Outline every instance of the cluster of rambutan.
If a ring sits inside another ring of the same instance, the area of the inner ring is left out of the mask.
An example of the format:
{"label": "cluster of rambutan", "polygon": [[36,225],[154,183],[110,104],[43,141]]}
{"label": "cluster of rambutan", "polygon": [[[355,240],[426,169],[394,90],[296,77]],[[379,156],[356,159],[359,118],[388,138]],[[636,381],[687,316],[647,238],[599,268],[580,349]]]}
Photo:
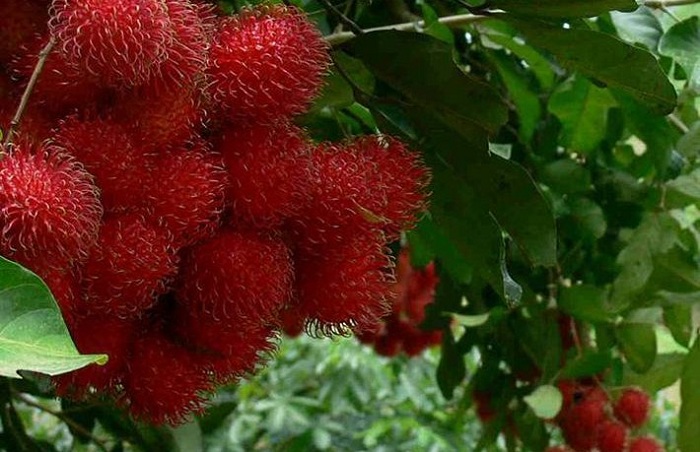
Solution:
{"label": "cluster of rambutan", "polygon": [[375,328],[356,331],[355,335],[361,343],[373,346],[376,353],[383,356],[392,357],[404,352],[409,357],[417,356],[431,346],[439,345],[442,340],[442,330],[423,330],[420,326],[425,319],[425,308],[434,302],[435,290],[439,281],[434,264],[432,262],[422,269],[417,269],[412,266],[408,249],[402,249],[398,257],[397,270],[397,280],[392,289],[391,310]]}
{"label": "cluster of rambutan", "polygon": [[650,397],[641,389],[632,387],[622,390],[618,398],[612,403],[606,391],[600,387],[594,379],[578,380],[562,380],[557,384],[563,396],[563,406],[555,421],[561,430],[568,446],[556,446],[549,448],[548,452],[592,451],[605,452],[661,452],[665,449],[651,436],[635,436],[634,431],[643,427],[649,417],[651,406]]}
{"label": "cluster of rambutan", "polygon": [[222,18],[202,2],[179,0],[4,0],[0,6],[0,63],[6,75],[0,84],[0,125],[7,131],[10,116],[38,63],[46,59],[14,143],[0,149],[0,253],[38,273],[52,290],[80,352],[109,354],[106,366],[91,366],[55,379],[58,393],[69,398],[110,397],[141,420],[176,423],[203,406],[204,394],[255,369],[260,356],[272,351],[277,330],[290,322],[321,335],[372,327],[387,311],[394,270],[385,245],[414,223],[425,206],[429,174],[418,155],[397,139],[385,136],[362,137],[342,143],[314,144],[292,120],[304,111],[319,90],[329,63],[328,50],[320,34],[299,10],[282,6],[260,7]]}

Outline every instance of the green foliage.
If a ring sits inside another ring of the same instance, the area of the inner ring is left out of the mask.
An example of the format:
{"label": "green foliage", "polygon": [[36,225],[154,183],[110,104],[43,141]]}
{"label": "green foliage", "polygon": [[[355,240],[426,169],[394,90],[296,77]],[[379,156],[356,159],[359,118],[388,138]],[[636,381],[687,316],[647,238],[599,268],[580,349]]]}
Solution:
{"label": "green foliage", "polygon": [[104,363],[107,358],[103,355],[81,355],[76,348],[62,319],[60,311],[48,288],[37,276],[18,265],[0,257],[0,376],[18,378],[22,372],[33,372],[51,375],[65,373],[97,362]]}

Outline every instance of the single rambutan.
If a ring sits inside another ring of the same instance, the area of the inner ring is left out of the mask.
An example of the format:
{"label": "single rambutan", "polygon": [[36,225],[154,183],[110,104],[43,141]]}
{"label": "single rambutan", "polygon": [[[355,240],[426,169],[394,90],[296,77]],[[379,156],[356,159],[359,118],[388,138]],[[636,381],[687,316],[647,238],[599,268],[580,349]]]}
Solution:
{"label": "single rambutan", "polygon": [[23,45],[35,35],[44,31],[48,15],[47,8],[41,5],[36,2],[24,0],[3,0],[0,4],[0,62],[5,63],[9,62],[14,55],[21,49]]}
{"label": "single rambutan", "polygon": [[664,447],[653,437],[646,436],[633,439],[631,443],[629,448],[629,452],[664,452]]}
{"label": "single rambutan", "polygon": [[223,20],[211,45],[209,73],[213,95],[227,116],[238,119],[246,119],[252,122],[267,121],[290,117],[303,112],[321,87],[322,78],[329,64],[328,48],[315,26],[296,8],[276,5],[246,9],[236,16]]}
{"label": "single rambutan", "polygon": [[262,228],[274,228],[280,226],[284,220],[298,212],[308,194],[308,143],[301,128],[285,123],[270,126],[257,124],[242,126],[230,129],[224,134],[218,147],[224,158],[232,183],[228,193],[236,220]]}
{"label": "single rambutan", "polygon": [[155,219],[162,228],[169,231],[174,237],[176,246],[180,247],[193,244],[205,238],[212,236],[218,227],[225,204],[225,190],[228,182],[226,173],[223,168],[223,163],[218,155],[209,151],[207,142],[197,139],[193,149],[181,149],[162,157],[151,178],[144,183],[143,205],[147,208],[149,215]]}
{"label": "single rambutan", "polygon": [[393,289],[395,296],[395,303],[400,311],[405,313],[406,317],[416,326],[420,325],[425,318],[425,308],[434,301],[435,290],[439,280],[437,276],[434,263],[430,263],[423,269],[417,269],[413,268],[410,262],[410,254],[406,248],[399,253],[397,268],[397,281]]}
{"label": "single rambutan", "polygon": [[616,418],[633,428],[637,428],[646,423],[649,415],[651,402],[648,394],[639,388],[629,388],[624,390],[614,406],[614,413]]}
{"label": "single rambutan", "polygon": [[15,145],[11,150],[0,149],[0,245],[0,253],[30,267],[38,259],[50,262],[59,269],[75,261],[83,259],[97,238],[102,212],[97,190],[90,175],[75,160],[51,146],[40,147],[34,154],[25,147]]}
{"label": "single rambutan", "polygon": [[626,426],[616,421],[608,420],[601,425],[599,427],[597,431],[597,447],[600,452],[624,452],[628,442],[629,431]]}
{"label": "single rambutan", "polygon": [[187,349],[174,343],[162,331],[154,330],[144,335],[134,342],[131,349],[124,381],[124,388],[126,396],[123,401],[134,418],[154,424],[175,424],[183,422],[189,415],[203,411],[205,401],[204,394],[213,390],[206,372],[196,365],[196,359]]}
{"label": "single rambutan", "polygon": [[376,353],[381,356],[388,357],[393,357],[398,356],[402,349],[402,343],[401,338],[391,335],[384,335],[377,338],[373,345]]}
{"label": "single rambutan", "polygon": [[253,372],[261,359],[272,354],[276,347],[274,330],[262,323],[256,325],[233,322],[228,319],[215,319],[208,315],[197,311],[188,310],[188,307],[178,306],[171,323],[171,328],[174,333],[189,349],[195,353],[198,365],[208,370],[217,384],[226,384]]}
{"label": "single rambutan", "polygon": [[298,301],[291,307],[307,317],[311,328],[322,334],[333,334],[344,332],[348,327],[353,329],[376,324],[390,309],[387,300],[393,278],[391,261],[385,253],[381,242],[373,235],[364,235],[327,249],[321,255],[299,253],[296,260],[297,268],[296,272]]}
{"label": "single rambutan", "polygon": [[67,61],[97,78],[102,84],[112,86],[134,86],[142,84],[158,71],[162,62],[167,58],[169,46],[173,44],[173,30],[165,2],[157,0],[53,0],[49,25],[52,34],[58,41],[57,48]]}
{"label": "single rambutan", "polygon": [[81,399],[91,395],[102,396],[117,391],[117,387],[121,380],[127,360],[129,347],[136,334],[136,323],[107,315],[91,315],[72,318],[68,325],[73,339],[79,351],[85,354],[108,354],[108,362],[104,365],[93,364],[70,373],[55,378],[58,395]]}
{"label": "single rambutan", "polygon": [[[103,92],[96,83],[95,79],[67,61],[59,51],[53,51],[46,59],[42,72],[33,89],[30,105],[58,116],[62,116],[73,109],[83,109],[93,108],[101,99]],[[44,48],[51,37],[47,34],[33,36],[11,62],[12,73],[20,82],[23,89],[29,81],[38,61],[40,53]]]}
{"label": "single rambutan", "polygon": [[152,91],[146,89],[125,93],[119,98],[111,115],[132,132],[132,140],[147,152],[162,153],[165,149],[181,146],[195,135],[203,120],[204,112],[199,97],[199,91],[195,86],[174,87],[167,90]]}
{"label": "single rambutan", "polygon": [[184,257],[176,291],[176,296],[179,303],[187,309],[197,310],[210,316],[214,319],[253,325],[269,322],[273,322],[278,313],[285,305],[290,297],[293,277],[293,265],[289,249],[282,241],[271,236],[250,232],[241,232],[222,230],[215,237],[188,250]]}
{"label": "single rambutan", "polygon": [[68,325],[73,324],[78,313],[82,298],[82,290],[78,279],[72,269],[68,269],[62,270],[49,267],[47,268],[40,267],[31,269],[40,277],[49,288],[61,311],[62,317]]}
{"label": "single rambutan", "polygon": [[607,418],[607,415],[605,410],[608,402],[607,394],[599,387],[593,387],[587,389],[573,405],[569,407],[567,411],[563,413],[559,421],[560,427],[568,445],[578,451],[587,451],[593,448],[596,443],[596,431]]}
{"label": "single rambutan", "polygon": [[306,322],[306,318],[301,315],[293,309],[289,308],[285,308],[280,311],[279,316],[279,327],[288,337],[299,337],[304,331]]}
{"label": "single rambutan", "polygon": [[99,239],[82,270],[83,282],[87,297],[85,309],[91,312],[101,312],[123,317],[136,317],[155,304],[157,296],[165,292],[169,281],[176,274],[178,260],[173,246],[172,235],[146,222],[143,217],[135,214],[129,214],[106,219],[100,233]]}
{"label": "single rambutan", "polygon": [[61,123],[53,138],[53,143],[78,159],[94,175],[101,192],[101,199],[107,213],[120,212],[131,209],[142,203],[144,193],[143,182],[152,178],[151,173],[155,165],[154,156],[147,154],[133,142],[128,129],[112,120],[104,119],[81,119],[73,115]]}

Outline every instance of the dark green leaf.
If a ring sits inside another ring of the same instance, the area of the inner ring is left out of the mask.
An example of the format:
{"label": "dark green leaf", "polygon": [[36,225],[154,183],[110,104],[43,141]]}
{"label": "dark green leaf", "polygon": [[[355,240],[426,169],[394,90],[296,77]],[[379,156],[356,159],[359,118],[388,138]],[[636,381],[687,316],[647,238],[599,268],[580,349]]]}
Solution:
{"label": "dark green leaf", "polygon": [[603,288],[590,285],[578,285],[570,287],[563,288],[560,293],[558,304],[559,308],[570,315],[578,319],[593,323],[610,321],[612,316],[607,306],[607,291]]}
{"label": "dark green leaf", "polygon": [[450,329],[446,328],[444,332],[441,358],[437,368],[437,379],[438,385],[443,395],[447,399],[451,399],[455,389],[466,378],[466,368],[463,355],[456,345]]}
{"label": "dark green leaf", "polygon": [[700,389],[697,382],[700,381],[700,340],[696,339],[694,344],[690,352],[687,356],[683,369],[681,380],[681,397],[680,420],[680,428],[678,434],[678,446],[682,452],[694,452],[700,442],[700,405]]}
{"label": "dark green leaf", "polygon": [[597,87],[583,77],[574,77],[559,86],[550,98],[548,108],[562,123],[562,144],[575,152],[587,154],[595,150],[605,138],[608,110],[616,105],[615,100],[608,90]]}
{"label": "dark green leaf", "polygon": [[573,160],[567,158],[554,161],[543,167],[539,174],[539,181],[561,194],[575,194],[585,192],[591,190],[591,180],[590,173],[582,166]]}
{"label": "dark green leaf", "polygon": [[685,305],[674,305],[664,308],[664,323],[669,329],[675,341],[679,344],[685,347],[689,346],[692,335],[692,307]]}
{"label": "dark green leaf", "polygon": [[674,353],[670,354],[659,354],[656,359],[652,368],[642,375],[636,373],[630,369],[625,370],[623,384],[625,386],[639,386],[649,393],[654,394],[661,390],[674,384],[680,378],[686,356],[683,354]]}
{"label": "dark green leaf", "polygon": [[534,21],[511,20],[525,36],[527,41],[552,53],[563,66],[612,87],[623,91],[647,106],[657,114],[668,114],[676,107],[676,92],[654,57],[649,53],[639,48],[629,45],[610,35],[585,29],[565,29]]}
{"label": "dark green leaf", "polygon": [[604,371],[610,367],[612,360],[611,352],[607,351],[599,352],[588,349],[584,351],[582,355],[566,363],[560,374],[561,378],[574,379],[588,377],[595,375]]}
{"label": "dark green leaf", "polygon": [[657,354],[657,347],[656,336],[653,325],[638,323],[621,323],[616,329],[616,336],[621,350],[624,355],[629,366],[637,373],[644,374],[652,368]]}
{"label": "dark green leaf", "polygon": [[561,18],[592,17],[613,10],[631,11],[637,8],[637,3],[633,0],[539,0],[535,1],[529,0],[493,0],[490,4],[496,7],[512,13],[527,16],[536,16]]}
{"label": "dark green leaf", "polygon": [[27,370],[52,375],[56,375],[81,368],[92,363],[105,363],[106,355],[81,355],[76,348],[62,319],[60,311],[48,288],[37,276],[17,264],[0,257],[0,375],[19,379],[18,371]]}
{"label": "dark green leaf", "polygon": [[607,225],[605,215],[601,207],[593,201],[587,198],[572,198],[567,203],[569,212],[561,221],[568,233],[572,234],[578,239],[590,239],[595,240],[600,238],[606,233]]}
{"label": "dark green leaf", "polygon": [[[469,283],[472,277],[473,265],[479,261],[469,260],[470,253],[464,254],[459,248],[441,228],[440,229],[428,215],[418,224],[416,228],[408,233],[409,242],[411,245],[411,251],[423,249],[423,252],[429,259],[421,259],[420,263],[424,265],[435,257],[439,259],[444,267],[451,275],[455,280],[461,283]],[[491,250],[500,253],[498,246]],[[429,253],[425,252],[430,249]]]}
{"label": "dark green leaf", "polygon": [[427,35],[408,32],[382,31],[360,35],[347,44],[348,49],[366,65],[376,76],[403,94],[416,105],[429,110],[443,121],[459,130],[466,125],[470,127],[478,126],[494,134],[507,120],[507,110],[497,92],[489,85],[461,71],[453,62],[451,46]]}

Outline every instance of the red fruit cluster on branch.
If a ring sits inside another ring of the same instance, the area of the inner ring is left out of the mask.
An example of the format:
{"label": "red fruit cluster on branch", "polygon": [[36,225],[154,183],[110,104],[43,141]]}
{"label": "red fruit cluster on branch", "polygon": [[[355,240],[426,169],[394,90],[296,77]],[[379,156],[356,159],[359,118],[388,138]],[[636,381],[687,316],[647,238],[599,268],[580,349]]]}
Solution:
{"label": "red fruit cluster on branch", "polygon": [[605,452],[636,452],[647,451],[662,452],[663,448],[655,439],[648,437],[634,437],[634,430],[642,427],[648,418],[650,409],[650,397],[639,388],[630,388],[624,389],[617,400],[612,404],[607,394],[595,381],[561,380],[558,385],[563,397],[563,406],[555,421],[561,429],[568,448],[557,446],[561,448],[578,452],[596,451]]}
{"label": "red fruit cluster on branch", "polygon": [[359,341],[372,346],[379,355],[386,356],[394,356],[402,352],[409,356],[415,356],[421,353],[427,348],[440,344],[442,340],[442,332],[438,330],[424,330],[419,327],[425,319],[425,308],[434,301],[435,290],[439,281],[433,262],[422,269],[415,269],[410,262],[410,254],[406,248],[399,253],[397,269],[397,280],[392,289],[391,310],[387,315],[382,318],[380,323],[368,329],[355,331],[355,334]]}
{"label": "red fruit cluster on branch", "polygon": [[[16,106],[47,43],[54,42],[13,143],[0,149],[0,253],[36,271],[50,286],[80,352],[109,354],[107,366],[92,366],[55,378],[58,394],[75,398],[110,397],[140,420],[176,423],[204,407],[206,392],[255,370],[260,358],[274,351],[278,330],[291,322],[297,329],[332,334],[375,325],[388,310],[394,275],[386,244],[416,222],[426,203],[429,174],[416,152],[394,137],[378,136],[316,145],[292,122],[319,90],[330,59],[321,35],[298,9],[275,5],[247,10],[234,17],[217,17],[210,8],[189,0],[61,0],[8,1],[0,7],[0,127],[6,131]],[[433,268],[419,287],[407,287],[412,301],[401,312],[417,326],[436,280]]]}

